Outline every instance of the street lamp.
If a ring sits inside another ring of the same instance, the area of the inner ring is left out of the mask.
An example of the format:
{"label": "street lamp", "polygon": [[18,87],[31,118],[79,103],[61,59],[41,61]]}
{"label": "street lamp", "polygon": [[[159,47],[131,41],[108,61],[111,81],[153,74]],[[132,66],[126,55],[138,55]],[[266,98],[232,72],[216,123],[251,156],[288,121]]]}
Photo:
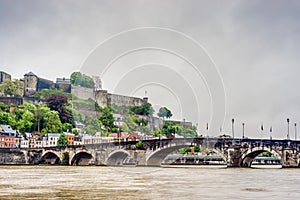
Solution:
{"label": "street lamp", "polygon": [[288,127],[287,132],[287,139],[289,140],[290,139],[289,132],[289,124],[290,120],[291,119],[287,118],[287,123],[288,125],[287,129]]}
{"label": "street lamp", "polygon": [[243,127],[242,131],[243,135],[242,137],[244,140],[245,134],[244,130],[245,132],[244,126],[245,128],[245,123],[242,123],[242,127]]}
{"label": "street lamp", "polygon": [[183,130],[184,140],[185,138],[185,117],[183,120]]}
{"label": "street lamp", "polygon": [[297,123],[294,123],[295,129],[295,140],[297,140]]}
{"label": "street lamp", "polygon": [[262,123],[261,128],[261,148],[263,145],[263,133],[264,127]]}
{"label": "street lamp", "polygon": [[234,118],[232,118],[232,136],[234,140]]}

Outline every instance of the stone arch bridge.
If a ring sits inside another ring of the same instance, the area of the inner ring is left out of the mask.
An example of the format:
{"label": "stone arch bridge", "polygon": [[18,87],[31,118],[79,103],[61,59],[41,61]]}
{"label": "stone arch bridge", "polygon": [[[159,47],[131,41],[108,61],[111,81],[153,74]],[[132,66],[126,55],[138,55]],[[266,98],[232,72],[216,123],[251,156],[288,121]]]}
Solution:
{"label": "stone arch bridge", "polygon": [[239,139],[224,138],[177,138],[173,139],[151,140],[143,140],[143,146],[138,149],[136,141],[108,143],[94,144],[88,144],[79,146],[57,147],[33,148],[16,148],[8,149],[6,148],[0,149],[0,164],[45,164],[68,165],[97,165],[110,166],[125,165],[148,166],[160,166],[162,161],[167,155],[175,152],[182,147],[200,145],[203,149],[208,148],[224,158],[229,167],[249,167],[256,156],[263,152],[270,152],[281,160],[281,164],[285,167],[299,167],[300,147],[300,141],[284,140]]}

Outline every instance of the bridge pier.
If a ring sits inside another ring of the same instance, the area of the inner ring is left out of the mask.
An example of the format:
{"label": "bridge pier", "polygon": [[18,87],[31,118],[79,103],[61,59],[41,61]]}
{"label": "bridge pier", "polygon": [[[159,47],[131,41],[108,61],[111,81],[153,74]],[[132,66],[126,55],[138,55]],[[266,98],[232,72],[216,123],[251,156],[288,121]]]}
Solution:
{"label": "bridge pier", "polygon": [[229,167],[241,167],[241,149],[240,145],[234,145],[233,147],[229,148],[228,148],[227,152],[228,150],[227,156],[228,154],[228,158],[227,165]]}
{"label": "bridge pier", "polygon": [[281,162],[283,167],[299,167],[299,155],[295,149],[290,148],[287,148],[283,149],[282,153],[282,157]]}

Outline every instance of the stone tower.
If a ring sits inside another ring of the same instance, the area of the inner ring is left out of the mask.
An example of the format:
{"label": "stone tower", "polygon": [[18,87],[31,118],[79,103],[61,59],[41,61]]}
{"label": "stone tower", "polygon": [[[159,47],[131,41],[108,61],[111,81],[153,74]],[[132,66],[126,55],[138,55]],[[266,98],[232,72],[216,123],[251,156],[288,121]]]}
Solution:
{"label": "stone tower", "polygon": [[29,97],[33,95],[36,91],[37,90],[38,78],[34,73],[30,72],[24,75],[24,96],[28,96]]}
{"label": "stone tower", "polygon": [[95,91],[103,90],[102,89],[102,82],[99,76],[92,76],[92,78],[94,82],[95,85],[94,86]]}

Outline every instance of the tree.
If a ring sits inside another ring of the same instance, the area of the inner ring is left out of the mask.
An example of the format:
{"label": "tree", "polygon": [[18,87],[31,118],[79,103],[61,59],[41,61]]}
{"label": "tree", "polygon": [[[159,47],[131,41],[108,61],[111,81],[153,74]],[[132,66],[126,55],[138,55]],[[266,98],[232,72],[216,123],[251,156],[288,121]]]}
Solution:
{"label": "tree", "polygon": [[17,95],[22,96],[23,94],[24,83],[19,80],[12,80],[14,81],[7,79],[1,84],[0,85],[0,91],[5,94],[12,95]]}
{"label": "tree", "polygon": [[57,146],[68,146],[69,144],[69,140],[68,140],[66,135],[65,134],[61,134],[57,142]]}
{"label": "tree", "polygon": [[136,144],[136,146],[138,149],[142,149],[143,147],[143,142],[142,141],[138,141]]}
{"label": "tree", "polygon": [[16,122],[10,113],[4,112],[0,112],[0,124],[9,125],[13,128],[15,128]]}
{"label": "tree", "polygon": [[162,107],[158,110],[160,111],[156,114],[160,117],[165,118],[171,118],[172,117],[172,113],[169,109],[165,107]]}
{"label": "tree", "polygon": [[68,99],[72,99],[72,94],[64,92],[64,91],[56,89],[56,88],[52,89],[43,89],[40,91],[35,92],[33,96],[36,98],[45,99],[53,94],[62,94],[68,97]]}
{"label": "tree", "polygon": [[59,118],[58,112],[56,111],[49,111],[51,112],[47,112],[45,118],[45,123],[44,127],[46,127],[42,129],[42,133],[60,133],[62,130],[62,124]]}
{"label": "tree", "polygon": [[92,78],[86,75],[79,72],[73,72],[71,75],[71,83],[74,85],[79,85],[83,87],[94,88],[94,82]]}
{"label": "tree", "polygon": [[20,131],[22,133],[28,132],[32,132],[34,116],[34,114],[27,110],[22,114],[22,118],[21,119],[17,121],[16,125],[16,129]]}
{"label": "tree", "polygon": [[65,122],[72,123],[72,116],[70,112],[66,109],[65,105],[67,104],[68,100],[68,99],[65,95],[61,94],[52,94],[52,95],[46,98],[46,100],[48,107],[52,110],[54,110],[58,112],[59,113],[59,117],[62,123],[67,123]]}
{"label": "tree", "polygon": [[114,118],[112,113],[111,113],[109,108],[107,107],[105,108],[104,108],[102,113],[100,117],[98,118],[101,123],[106,129],[110,129],[111,130],[114,126],[115,128],[114,122]]}
{"label": "tree", "polygon": [[0,102],[0,111],[5,112],[9,112],[9,106],[2,102]]}
{"label": "tree", "polygon": [[64,123],[63,125],[62,123],[62,130],[65,131],[69,131],[67,132],[72,131],[72,124],[68,123]]}
{"label": "tree", "polygon": [[161,129],[162,134],[167,135],[165,136],[169,136],[171,134],[180,134],[182,131],[182,127],[179,125],[173,123],[169,121],[164,121],[163,124],[162,131]]}
{"label": "tree", "polygon": [[144,104],[140,106],[136,106],[130,107],[130,111],[131,111],[135,114],[139,115],[143,115],[148,116],[153,114],[154,113],[154,109],[153,109],[151,104],[149,103],[144,103]]}
{"label": "tree", "polygon": [[99,125],[99,120],[96,119],[98,118],[88,117],[87,117],[84,122],[85,126],[83,129],[83,131],[89,134],[94,134],[100,131],[101,131],[100,124]]}
{"label": "tree", "polygon": [[204,148],[204,152],[207,156],[208,155],[211,153],[211,150],[207,148],[205,150]]}
{"label": "tree", "polygon": [[125,114],[124,121],[125,121],[122,126],[122,129],[127,132],[136,131],[138,126],[133,120],[132,116],[128,114],[126,116]]}
{"label": "tree", "polygon": [[194,146],[194,152],[201,152],[202,151],[200,146]]}

